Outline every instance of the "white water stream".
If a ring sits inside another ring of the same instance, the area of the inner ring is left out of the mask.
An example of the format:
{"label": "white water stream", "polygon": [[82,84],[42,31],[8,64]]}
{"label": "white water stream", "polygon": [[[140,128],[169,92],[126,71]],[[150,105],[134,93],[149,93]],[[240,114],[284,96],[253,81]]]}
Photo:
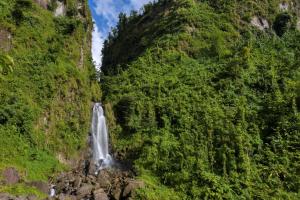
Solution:
{"label": "white water stream", "polygon": [[105,117],[104,114],[103,109],[100,103],[95,103],[93,110],[92,122],[91,131],[91,139],[93,155],[93,161],[96,166],[96,174],[100,170],[111,166],[112,162],[112,159],[109,153],[109,149],[108,147],[109,145],[108,134]]}
{"label": "white water stream", "polygon": [[[97,175],[100,169],[101,170],[110,167],[113,163],[112,157],[110,156],[109,151],[109,145],[108,134],[105,117],[104,114],[103,109],[100,103],[95,103],[94,107],[93,108],[93,112],[91,130],[91,135],[90,139],[93,157],[92,158],[93,165],[94,163],[96,167],[96,171],[95,174]],[[54,197],[56,194],[55,185],[51,185],[51,187],[49,193],[49,197]]]}

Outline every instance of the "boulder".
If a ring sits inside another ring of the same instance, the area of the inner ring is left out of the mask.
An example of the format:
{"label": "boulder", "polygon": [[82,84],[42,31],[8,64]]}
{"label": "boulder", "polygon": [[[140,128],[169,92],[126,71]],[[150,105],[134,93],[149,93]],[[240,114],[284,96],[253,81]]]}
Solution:
{"label": "boulder", "polygon": [[111,184],[110,175],[106,172],[108,171],[102,170],[101,170],[98,175],[97,178],[97,183],[99,183],[100,187],[104,188],[108,188]]}
{"label": "boulder", "polygon": [[93,192],[93,196],[94,200],[109,200],[109,199],[107,195],[103,189],[101,188],[99,189],[98,189]]}
{"label": "boulder", "polygon": [[88,184],[86,184],[84,185],[77,190],[77,199],[82,199],[82,198],[90,196],[92,192],[93,188],[93,186]]}
{"label": "boulder", "polygon": [[3,171],[3,175],[4,181],[6,184],[15,184],[19,182],[20,178],[17,170],[16,169],[11,167],[12,168],[7,168]]}
{"label": "boulder", "polygon": [[50,190],[50,189],[49,185],[45,182],[41,181],[32,181],[34,182],[30,182],[28,185],[36,188],[40,191],[46,194],[48,194]]}
{"label": "boulder", "polygon": [[269,29],[270,27],[268,21],[264,18],[256,16],[254,16],[251,20],[251,24],[256,27],[260,30],[262,30],[262,31],[266,29]]}
{"label": "boulder", "polygon": [[93,175],[94,175],[98,172],[97,171],[96,165],[91,162],[90,162],[88,166],[88,174]]}
{"label": "boulder", "polygon": [[121,197],[122,191],[120,187],[115,187],[111,192],[112,197],[116,200],[119,200]]}
{"label": "boulder", "polygon": [[122,196],[125,197],[131,196],[134,191],[134,190],[145,187],[145,185],[143,181],[137,180],[129,180],[126,182],[128,182],[124,189],[123,194]]}

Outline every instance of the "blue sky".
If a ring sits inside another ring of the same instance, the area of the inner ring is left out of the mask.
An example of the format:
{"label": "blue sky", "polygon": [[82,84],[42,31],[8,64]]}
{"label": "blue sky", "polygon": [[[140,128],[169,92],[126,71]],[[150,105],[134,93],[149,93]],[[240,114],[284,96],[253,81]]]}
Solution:
{"label": "blue sky", "polygon": [[103,46],[103,43],[109,32],[111,27],[115,26],[118,20],[118,16],[120,12],[123,12],[129,14],[131,10],[140,10],[143,6],[145,4],[152,0],[89,0],[89,3],[94,21],[95,22],[94,27],[92,42],[92,50],[93,60],[98,68],[101,64],[101,50]]}

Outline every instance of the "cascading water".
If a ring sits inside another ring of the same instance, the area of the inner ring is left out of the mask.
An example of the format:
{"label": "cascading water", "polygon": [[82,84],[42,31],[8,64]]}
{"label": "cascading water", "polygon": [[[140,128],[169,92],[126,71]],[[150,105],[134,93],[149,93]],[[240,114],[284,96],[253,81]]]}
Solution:
{"label": "cascading water", "polygon": [[103,109],[100,103],[96,103],[94,106],[93,111],[92,121],[91,134],[91,138],[93,154],[93,160],[96,166],[96,174],[97,174],[99,170],[109,167],[112,163],[112,159],[109,153],[108,142],[108,134],[106,125],[106,121],[104,115]]}

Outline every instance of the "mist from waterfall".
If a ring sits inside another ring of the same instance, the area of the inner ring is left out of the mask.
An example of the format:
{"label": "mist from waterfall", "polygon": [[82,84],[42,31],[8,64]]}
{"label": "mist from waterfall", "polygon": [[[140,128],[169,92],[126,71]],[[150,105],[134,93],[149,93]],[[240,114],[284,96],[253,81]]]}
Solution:
{"label": "mist from waterfall", "polygon": [[95,103],[94,107],[93,108],[92,125],[91,130],[91,139],[93,155],[93,160],[96,167],[97,168],[96,173],[100,170],[111,166],[112,162],[112,159],[109,153],[109,143],[108,134],[105,117],[104,114],[103,109],[100,103]]}

